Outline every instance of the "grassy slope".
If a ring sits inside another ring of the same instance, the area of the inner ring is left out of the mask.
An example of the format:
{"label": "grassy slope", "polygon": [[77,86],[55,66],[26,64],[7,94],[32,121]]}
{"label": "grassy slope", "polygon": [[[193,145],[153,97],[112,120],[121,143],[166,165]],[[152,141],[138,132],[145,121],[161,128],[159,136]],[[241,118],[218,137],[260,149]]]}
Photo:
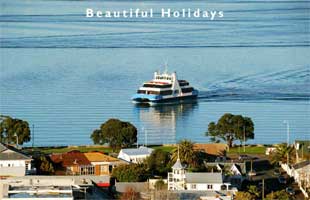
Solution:
{"label": "grassy slope", "polygon": [[240,154],[265,154],[266,148],[267,147],[261,146],[248,146],[245,148],[245,152],[243,151],[243,147],[236,147],[230,148],[230,150],[226,153],[231,154],[239,154],[239,150],[240,152]]}
{"label": "grassy slope", "polygon": [[[82,152],[98,151],[103,152],[108,154],[108,153],[112,152],[112,149],[110,147],[102,146],[74,146],[72,147],[44,147],[34,148],[35,151],[40,151],[40,152],[45,154],[58,153],[63,153],[68,152],[74,150],[78,150]],[[171,152],[175,147],[171,146],[151,146],[150,148],[156,149],[160,149],[167,152]],[[31,149],[29,148],[27,149],[24,150],[30,152],[31,152]],[[116,150],[116,153],[120,152],[118,151],[120,150]],[[135,148],[134,146],[133,148]]]}

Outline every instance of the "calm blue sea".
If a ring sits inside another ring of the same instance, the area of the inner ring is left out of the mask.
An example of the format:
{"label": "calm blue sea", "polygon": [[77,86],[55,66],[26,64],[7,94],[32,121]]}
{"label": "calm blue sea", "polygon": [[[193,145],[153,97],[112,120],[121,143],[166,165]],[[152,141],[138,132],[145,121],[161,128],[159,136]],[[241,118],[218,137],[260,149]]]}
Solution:
{"label": "calm blue sea", "polygon": [[[245,1],[223,0],[211,1],[39,1],[2,0],[0,14],[0,113],[25,120],[35,127],[34,145],[38,146],[91,144],[90,133],[109,118],[119,118],[133,123],[139,130],[139,143],[157,144],[174,143],[185,138],[201,143],[210,141],[205,135],[209,122],[216,120],[225,113],[241,114],[251,117],[255,124],[255,139],[248,142],[269,144],[286,142],[286,127],[282,120],[290,121],[290,141],[297,139],[310,139],[310,48],[309,23],[310,1],[261,0]],[[168,70],[177,71],[179,78],[186,79],[201,92],[197,102],[178,105],[168,105],[153,107],[139,107],[131,103],[130,99],[142,82],[151,79],[154,71],[163,68],[164,62],[168,62]],[[152,8],[158,12],[162,8],[171,8],[176,10],[184,8],[215,10],[224,10],[224,18],[214,20],[189,18],[162,19],[157,12],[154,18],[142,19],[110,19],[84,18],[85,8],[120,10],[134,8],[147,9]]]}

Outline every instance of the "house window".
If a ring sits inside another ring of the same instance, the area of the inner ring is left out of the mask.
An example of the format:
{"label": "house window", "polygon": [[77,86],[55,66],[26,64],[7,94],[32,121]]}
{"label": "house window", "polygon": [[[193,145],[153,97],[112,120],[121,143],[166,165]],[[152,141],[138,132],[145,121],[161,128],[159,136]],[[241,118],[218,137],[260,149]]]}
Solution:
{"label": "house window", "polygon": [[191,189],[196,189],[196,184],[192,184],[191,187]]}
{"label": "house window", "polygon": [[81,166],[80,170],[80,174],[83,175],[93,175],[94,173],[94,167],[92,166]]}
{"label": "house window", "polygon": [[207,189],[213,189],[213,185],[207,185]]}

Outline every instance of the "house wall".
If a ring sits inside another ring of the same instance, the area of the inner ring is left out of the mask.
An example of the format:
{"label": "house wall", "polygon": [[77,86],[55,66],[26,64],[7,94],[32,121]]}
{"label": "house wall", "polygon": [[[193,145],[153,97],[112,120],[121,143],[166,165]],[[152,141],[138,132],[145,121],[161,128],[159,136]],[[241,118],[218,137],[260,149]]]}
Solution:
{"label": "house wall", "polygon": [[[0,160],[0,175],[3,176],[23,176],[26,174],[26,170],[31,170],[31,162],[27,160]],[[26,166],[27,163],[27,168]]]}
{"label": "house wall", "polygon": [[26,173],[25,168],[24,166],[19,166],[17,167],[0,167],[0,176],[25,176]]}
{"label": "house wall", "polygon": [[[215,191],[213,190],[217,191],[221,190],[221,187],[223,184],[206,183],[205,183],[186,183],[186,186],[187,190],[206,190]],[[212,190],[211,188],[209,189],[208,190],[208,185],[211,185],[212,186]]]}
{"label": "house wall", "polygon": [[[24,160],[0,160],[0,168],[3,167],[21,167],[21,166],[25,167],[26,165],[26,163],[30,163],[30,161],[27,161],[27,162]],[[27,170],[30,170],[31,168],[31,167],[29,164]]]}

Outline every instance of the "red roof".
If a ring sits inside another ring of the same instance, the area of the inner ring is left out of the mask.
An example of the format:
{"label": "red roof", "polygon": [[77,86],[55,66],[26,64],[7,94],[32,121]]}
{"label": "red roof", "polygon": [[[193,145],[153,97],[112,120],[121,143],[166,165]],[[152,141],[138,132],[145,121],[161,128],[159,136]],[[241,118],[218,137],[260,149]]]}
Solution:
{"label": "red roof", "polygon": [[83,153],[79,152],[81,151],[74,150],[66,153],[60,154],[53,154],[50,156],[51,160],[55,163],[61,163],[62,166],[65,167],[73,166],[78,165],[88,165],[92,164],[90,162]]}

